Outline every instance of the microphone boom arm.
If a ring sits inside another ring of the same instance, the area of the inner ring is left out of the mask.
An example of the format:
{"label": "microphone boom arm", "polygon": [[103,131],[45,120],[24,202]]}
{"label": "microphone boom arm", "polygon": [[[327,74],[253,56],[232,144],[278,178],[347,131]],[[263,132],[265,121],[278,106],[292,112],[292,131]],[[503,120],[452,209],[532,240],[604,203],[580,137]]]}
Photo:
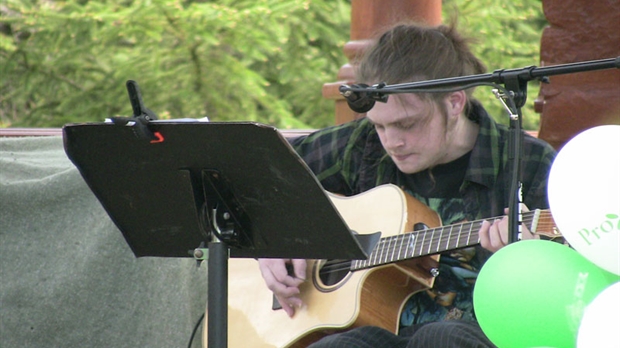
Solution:
{"label": "microphone boom arm", "polygon": [[[532,66],[523,68],[496,70],[492,73],[474,75],[389,85],[381,83],[370,86],[364,84],[342,85],[339,88],[340,93],[344,96],[352,110],[357,111],[355,108],[362,104],[366,106],[377,101],[386,102],[388,94],[446,92],[460,90],[482,85],[489,85],[497,88],[499,84],[505,84],[506,88],[501,88],[509,91],[517,107],[525,105],[527,82],[536,79],[547,82],[548,76],[614,68],[620,68],[620,57],[597,60],[543,67]],[[371,106],[366,111],[371,110]]]}

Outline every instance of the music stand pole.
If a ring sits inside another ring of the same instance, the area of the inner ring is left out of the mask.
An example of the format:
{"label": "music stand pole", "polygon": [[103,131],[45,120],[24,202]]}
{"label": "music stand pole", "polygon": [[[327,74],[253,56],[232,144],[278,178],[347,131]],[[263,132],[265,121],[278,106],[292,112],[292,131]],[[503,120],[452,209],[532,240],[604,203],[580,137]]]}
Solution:
{"label": "music stand pole", "polygon": [[208,347],[213,348],[228,347],[227,335],[228,313],[227,309],[228,297],[228,266],[229,250],[225,243],[216,238],[208,244],[208,307]]}

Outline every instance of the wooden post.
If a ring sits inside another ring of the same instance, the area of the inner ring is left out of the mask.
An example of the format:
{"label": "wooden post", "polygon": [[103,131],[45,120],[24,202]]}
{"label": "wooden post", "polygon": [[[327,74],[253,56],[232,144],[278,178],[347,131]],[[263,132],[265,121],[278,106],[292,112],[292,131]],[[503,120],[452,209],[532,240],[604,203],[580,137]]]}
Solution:
{"label": "wooden post", "polygon": [[442,23],[441,12],[441,0],[352,0],[351,7],[351,26],[350,41],[344,46],[343,51],[349,62],[342,66],[337,76],[338,82],[326,83],[323,87],[323,97],[335,100],[335,123],[339,124],[347,122],[363,116],[351,110],[337,89],[343,84],[349,84],[354,82],[354,75],[355,57],[366,48],[371,38],[385,27],[402,20],[414,20],[432,25],[438,25]]}
{"label": "wooden post", "polygon": [[[620,124],[620,69],[609,69],[589,72],[551,76],[549,84],[542,84],[535,106],[536,111],[541,113],[539,136],[557,149],[561,148],[567,141],[582,131],[599,125],[610,124]],[[543,32],[541,42],[540,65],[547,66],[618,57],[620,53],[620,14],[618,0],[585,1],[581,0],[542,0],[545,15],[550,24]]]}

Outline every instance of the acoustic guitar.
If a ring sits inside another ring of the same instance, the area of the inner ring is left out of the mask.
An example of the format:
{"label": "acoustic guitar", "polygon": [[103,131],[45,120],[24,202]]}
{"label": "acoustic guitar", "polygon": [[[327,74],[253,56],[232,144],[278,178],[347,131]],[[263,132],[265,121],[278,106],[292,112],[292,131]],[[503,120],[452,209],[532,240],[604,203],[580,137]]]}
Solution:
{"label": "acoustic guitar", "polygon": [[[304,347],[326,335],[364,325],[378,326],[396,333],[400,313],[407,299],[414,293],[431,288],[438,269],[439,253],[479,244],[478,231],[484,219],[441,227],[440,217],[425,205],[392,184],[386,184],[349,198],[327,193],[350,230],[363,234],[381,231],[382,237],[367,260],[307,260],[306,281],[300,288],[303,307],[297,309],[293,318],[289,318],[279,305],[263,280],[256,259],[231,258],[229,262],[228,327],[228,343],[231,348],[264,347]],[[549,212],[544,209],[523,213],[522,222],[534,233],[555,237],[560,236]],[[203,326],[203,345],[207,347],[207,322]]]}

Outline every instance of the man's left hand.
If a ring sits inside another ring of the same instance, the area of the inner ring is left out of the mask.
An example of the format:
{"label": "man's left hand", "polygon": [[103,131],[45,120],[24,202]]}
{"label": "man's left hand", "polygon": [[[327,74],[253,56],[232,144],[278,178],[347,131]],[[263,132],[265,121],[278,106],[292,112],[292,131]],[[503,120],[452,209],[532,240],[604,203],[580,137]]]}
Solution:
{"label": "man's left hand", "polygon": [[[495,252],[508,244],[508,236],[509,230],[508,215],[505,215],[502,219],[497,219],[491,223],[487,220],[482,223],[479,233],[480,242],[481,246],[490,251]],[[521,227],[521,239],[539,239],[539,236],[533,235],[526,226],[522,222]],[[523,212],[529,211],[524,205]],[[505,210],[506,214],[509,212],[507,208]]]}

